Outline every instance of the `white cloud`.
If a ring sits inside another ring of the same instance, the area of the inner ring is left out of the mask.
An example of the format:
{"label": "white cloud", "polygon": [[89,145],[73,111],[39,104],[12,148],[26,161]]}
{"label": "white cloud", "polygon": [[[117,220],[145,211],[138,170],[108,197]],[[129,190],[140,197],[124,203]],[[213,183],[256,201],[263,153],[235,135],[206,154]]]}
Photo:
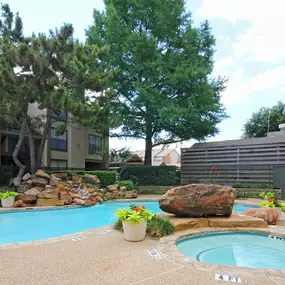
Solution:
{"label": "white cloud", "polygon": [[[279,91],[285,88],[285,79],[284,81],[285,73],[285,66],[281,65],[274,68],[268,69],[252,77],[246,78],[243,75],[243,69],[239,69],[229,80],[229,84],[227,89],[223,92],[222,99],[223,103],[227,106],[229,106],[239,101],[247,102],[250,95],[256,92],[262,92],[268,90],[274,90],[278,89]],[[274,96],[274,93],[271,94]]]}
{"label": "white cloud", "polygon": [[285,59],[285,41],[283,38],[283,28],[285,25],[285,19],[284,14],[285,4],[284,0],[231,0],[204,0],[203,5],[198,11],[198,13],[201,17],[211,19],[218,18],[222,18],[232,23],[236,23],[239,20],[246,20],[249,24],[249,28],[237,38],[237,42],[234,46],[234,53],[237,58],[241,58],[245,56],[252,56],[253,59],[267,63],[277,63]]}

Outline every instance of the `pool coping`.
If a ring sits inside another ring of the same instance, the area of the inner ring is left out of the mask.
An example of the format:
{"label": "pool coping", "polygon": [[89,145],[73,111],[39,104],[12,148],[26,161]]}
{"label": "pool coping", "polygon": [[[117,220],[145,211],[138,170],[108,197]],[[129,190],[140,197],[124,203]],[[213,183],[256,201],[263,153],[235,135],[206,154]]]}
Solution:
{"label": "pool coping", "polygon": [[285,270],[254,268],[242,267],[238,267],[214,264],[207,263],[198,261],[185,255],[179,251],[176,245],[179,241],[187,239],[187,238],[202,235],[218,233],[237,232],[244,232],[257,233],[276,236],[280,237],[285,238],[285,228],[276,226],[269,226],[269,228],[210,228],[204,228],[187,230],[182,232],[177,232],[174,234],[169,236],[163,237],[158,241],[158,249],[164,256],[172,261],[181,265],[189,267],[195,269],[210,271],[220,274],[231,274],[232,276],[243,275],[253,275],[265,276],[271,278],[285,278]]}

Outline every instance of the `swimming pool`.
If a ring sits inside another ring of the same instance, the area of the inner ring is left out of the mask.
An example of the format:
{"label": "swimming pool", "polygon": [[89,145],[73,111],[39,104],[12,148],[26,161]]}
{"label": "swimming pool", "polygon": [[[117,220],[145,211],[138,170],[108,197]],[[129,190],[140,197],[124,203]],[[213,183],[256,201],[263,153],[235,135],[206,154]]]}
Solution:
{"label": "swimming pool", "polygon": [[[128,206],[131,202],[112,202],[108,203],[104,203],[92,207],[52,210],[45,210],[41,211],[33,210],[25,210],[20,212],[0,213],[0,244],[16,242],[23,242],[60,236],[111,224],[116,220],[114,213],[115,210]],[[135,204],[142,204],[155,213],[163,213],[160,209],[157,201],[137,201],[131,201]],[[236,204],[233,210],[236,212],[242,212],[249,208],[253,207],[252,205],[240,204]]]}
{"label": "swimming pool", "polygon": [[202,262],[242,267],[255,268],[270,268],[285,270],[285,239],[281,238],[277,239],[273,236],[247,232],[240,233],[236,232],[232,232],[230,233],[218,233],[192,237],[178,242],[177,246],[180,252],[187,256]]}

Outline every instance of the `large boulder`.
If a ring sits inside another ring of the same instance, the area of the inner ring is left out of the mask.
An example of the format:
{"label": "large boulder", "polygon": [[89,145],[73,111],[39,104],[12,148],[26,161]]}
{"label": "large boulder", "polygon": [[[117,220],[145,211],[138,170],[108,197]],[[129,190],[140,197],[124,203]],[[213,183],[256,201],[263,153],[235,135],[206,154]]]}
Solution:
{"label": "large boulder", "polygon": [[59,190],[57,189],[47,189],[43,191],[38,194],[37,197],[43,199],[57,199],[59,195]]}
{"label": "large boulder", "polygon": [[247,209],[243,214],[245,215],[263,219],[268,225],[276,225],[278,218],[278,212],[274,209],[267,206],[266,207]]}
{"label": "large boulder", "polygon": [[31,174],[30,173],[26,173],[23,177],[22,179],[23,181],[27,181],[31,178]]}
{"label": "large boulder", "polygon": [[37,201],[37,197],[35,195],[25,194],[20,194],[19,196],[19,200],[22,200],[23,203],[28,204],[35,204]]}
{"label": "large boulder", "polygon": [[100,182],[100,181],[96,175],[87,174],[83,174],[85,175],[82,178],[82,182],[86,184],[99,184]]}
{"label": "large boulder", "polygon": [[132,191],[120,192],[123,193],[124,198],[129,199],[133,199],[137,198],[138,194],[139,193],[135,190]]}
{"label": "large boulder", "polygon": [[73,201],[76,205],[84,205],[85,204],[85,200],[83,200],[79,198],[74,198]]}
{"label": "large boulder", "polygon": [[159,207],[165,212],[172,213],[178,216],[185,217],[199,217],[219,215],[229,216],[232,214],[232,210],[236,196],[236,190],[230,187],[226,187],[221,185],[193,184],[182,186],[174,188],[170,190],[164,195],[160,198],[159,203]]}
{"label": "large boulder", "polygon": [[42,170],[39,169],[36,173],[36,175],[35,173],[36,177],[43,178],[49,180],[50,179],[50,175],[46,173]]}
{"label": "large boulder", "polygon": [[68,175],[67,173],[52,173],[51,176],[54,180],[55,178],[60,180],[63,179],[63,180],[67,179]]}
{"label": "large boulder", "polygon": [[37,177],[38,178],[35,178],[31,179],[32,183],[32,185],[42,187],[46,187],[44,186],[48,185],[48,181],[46,179]]}
{"label": "large boulder", "polygon": [[35,196],[39,194],[41,191],[40,192],[37,188],[33,188],[31,189],[30,189],[24,192],[24,194],[29,195],[35,195]]}
{"label": "large boulder", "polygon": [[59,195],[60,200],[64,201],[64,204],[67,205],[73,204],[72,203],[72,196],[66,193],[60,192]]}
{"label": "large boulder", "polygon": [[113,185],[109,185],[107,186],[107,190],[110,192],[117,191],[118,185],[119,184],[115,184]]}

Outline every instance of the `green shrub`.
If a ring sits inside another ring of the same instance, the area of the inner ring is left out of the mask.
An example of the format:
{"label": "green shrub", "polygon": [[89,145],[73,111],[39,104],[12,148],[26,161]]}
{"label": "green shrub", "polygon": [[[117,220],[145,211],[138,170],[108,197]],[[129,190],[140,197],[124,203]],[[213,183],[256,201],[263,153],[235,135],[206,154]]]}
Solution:
{"label": "green shrub", "polygon": [[[169,218],[164,216],[160,216],[154,215],[151,220],[147,221],[147,233],[151,236],[162,237],[174,233],[175,229],[175,225],[169,221]],[[114,228],[118,230],[123,230],[123,226],[122,222],[118,218],[114,224]]]}
{"label": "green shrub", "polygon": [[169,218],[164,216],[159,216],[155,215],[147,224],[147,233],[148,233],[152,236],[162,237],[173,233],[175,229],[175,225],[169,221]]}
{"label": "green shrub", "polygon": [[270,187],[267,185],[262,185],[264,184],[260,185],[255,185],[239,184],[235,184],[231,186],[234,188],[250,188],[263,189],[267,189]]}
{"label": "green shrub", "polygon": [[72,176],[74,174],[82,175],[87,174],[95,175],[99,178],[100,182],[100,185],[103,187],[113,184],[116,182],[116,172],[114,171],[104,171],[100,170],[88,171],[82,171],[73,170],[75,171],[67,170],[57,171],[59,170],[55,171],[50,172],[50,173],[54,172],[55,173],[66,173],[70,176]]}
{"label": "green shrub", "polygon": [[123,180],[119,181],[116,181],[115,184],[118,184],[118,188],[122,186],[123,186],[127,187],[127,191],[130,191],[134,189],[134,185],[132,181],[130,180]]}
{"label": "green shrub", "polygon": [[176,166],[127,166],[122,169],[120,176],[122,180],[132,180],[134,184],[143,185],[169,186],[176,185],[180,185],[180,172]]}

